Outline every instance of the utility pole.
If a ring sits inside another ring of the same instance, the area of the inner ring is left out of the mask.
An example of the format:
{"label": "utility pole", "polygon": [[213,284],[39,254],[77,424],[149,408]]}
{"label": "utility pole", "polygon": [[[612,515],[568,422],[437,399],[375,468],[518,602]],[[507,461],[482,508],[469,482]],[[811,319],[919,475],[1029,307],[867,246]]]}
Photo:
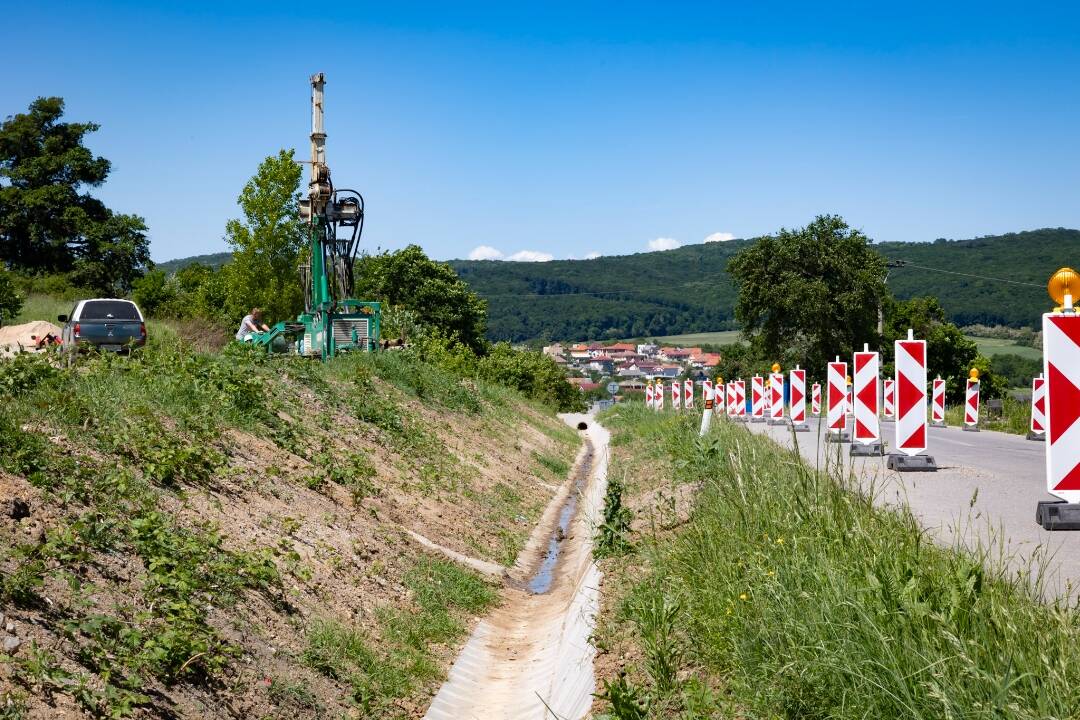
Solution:
{"label": "utility pole", "polygon": [[[887,271],[883,282],[887,285],[890,269],[902,267],[906,265],[906,261],[902,260],[887,260],[886,265]],[[883,303],[879,302],[877,331],[879,336],[879,351],[881,350],[880,345],[880,339],[883,333]]]}

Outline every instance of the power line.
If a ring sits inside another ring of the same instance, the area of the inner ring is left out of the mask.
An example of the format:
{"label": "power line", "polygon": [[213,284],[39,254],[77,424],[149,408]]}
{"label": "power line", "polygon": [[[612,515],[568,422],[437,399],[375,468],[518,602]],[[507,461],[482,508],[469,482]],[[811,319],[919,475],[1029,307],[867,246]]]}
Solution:
{"label": "power line", "polygon": [[1007,279],[962,272],[945,270],[938,268],[916,265],[904,260],[899,260],[904,265],[900,265],[901,268],[906,267],[914,268],[941,273],[968,277],[1024,286],[1044,288],[1043,284],[1011,280]]}

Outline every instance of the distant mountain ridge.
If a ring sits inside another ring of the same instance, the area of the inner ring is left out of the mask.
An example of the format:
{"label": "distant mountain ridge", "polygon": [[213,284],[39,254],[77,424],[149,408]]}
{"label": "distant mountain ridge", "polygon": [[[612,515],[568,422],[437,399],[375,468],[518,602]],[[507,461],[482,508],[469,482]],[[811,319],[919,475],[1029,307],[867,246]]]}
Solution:
{"label": "distant mountain ridge", "polygon": [[[591,339],[659,336],[734,329],[735,289],[725,269],[728,260],[753,239],[684,246],[674,250],[590,259],[531,262],[452,260],[450,264],[489,304],[489,337],[494,340]],[[907,260],[907,266],[892,269],[888,280],[891,290],[900,299],[926,295],[937,295],[951,320],[959,324],[1038,326],[1040,315],[1051,307],[1044,285],[1058,267],[1080,262],[1080,229],[1049,228],[966,240],[879,243],[873,246],[890,260]],[[218,266],[232,257],[228,252],[174,260],[157,266],[171,272],[194,260]]]}
{"label": "distant mountain ridge", "polygon": [[183,267],[196,263],[200,263],[215,268],[225,264],[231,261],[233,256],[232,252],[221,252],[219,253],[205,254],[170,260],[165,262],[155,264],[155,268],[162,270],[167,274],[171,275]]}

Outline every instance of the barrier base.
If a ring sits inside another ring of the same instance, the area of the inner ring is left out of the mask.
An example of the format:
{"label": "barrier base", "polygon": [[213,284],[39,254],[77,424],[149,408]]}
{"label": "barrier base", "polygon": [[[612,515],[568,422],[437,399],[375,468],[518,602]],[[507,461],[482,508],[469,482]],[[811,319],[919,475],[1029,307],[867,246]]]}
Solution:
{"label": "barrier base", "polygon": [[965,431],[972,432],[980,432],[979,428],[974,425],[965,425],[961,428]]}
{"label": "barrier base", "polygon": [[1053,500],[1051,501],[1041,501],[1037,502],[1036,522],[1047,530],[1080,530],[1080,504],[1067,502],[1062,500]]}
{"label": "barrier base", "polygon": [[767,421],[769,425],[785,425],[789,422],[784,418],[771,418]]}
{"label": "barrier base", "polygon": [[867,444],[853,443],[850,448],[850,456],[854,457],[859,456],[883,456],[885,447],[883,443],[878,442]]}
{"label": "barrier base", "polygon": [[923,454],[912,456],[899,453],[892,453],[888,456],[887,465],[888,469],[900,472],[935,472],[938,470],[935,459],[931,456]]}
{"label": "barrier base", "polygon": [[749,422],[756,423],[761,423],[765,422],[765,418],[763,417],[751,417]]}
{"label": "barrier base", "polygon": [[808,424],[804,423],[792,423],[791,427],[794,432],[809,432],[810,429]]}
{"label": "barrier base", "polygon": [[943,421],[931,421],[928,426],[935,427],[947,427],[946,423]]}
{"label": "barrier base", "polygon": [[826,442],[837,443],[846,443],[851,442],[851,437],[850,432],[845,430],[841,432],[828,431],[826,435]]}
{"label": "barrier base", "polygon": [[1027,439],[1033,441],[1045,441],[1045,432],[1041,433],[1029,432],[1027,435]]}

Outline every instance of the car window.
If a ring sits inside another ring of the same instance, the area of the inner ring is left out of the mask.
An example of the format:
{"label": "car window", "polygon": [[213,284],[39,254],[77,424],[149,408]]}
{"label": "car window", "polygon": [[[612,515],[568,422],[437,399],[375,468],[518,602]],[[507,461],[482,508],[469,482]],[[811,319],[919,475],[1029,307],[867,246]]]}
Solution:
{"label": "car window", "polygon": [[84,303],[79,320],[118,320],[137,321],[141,320],[136,306],[132,302],[115,300],[92,300]]}

